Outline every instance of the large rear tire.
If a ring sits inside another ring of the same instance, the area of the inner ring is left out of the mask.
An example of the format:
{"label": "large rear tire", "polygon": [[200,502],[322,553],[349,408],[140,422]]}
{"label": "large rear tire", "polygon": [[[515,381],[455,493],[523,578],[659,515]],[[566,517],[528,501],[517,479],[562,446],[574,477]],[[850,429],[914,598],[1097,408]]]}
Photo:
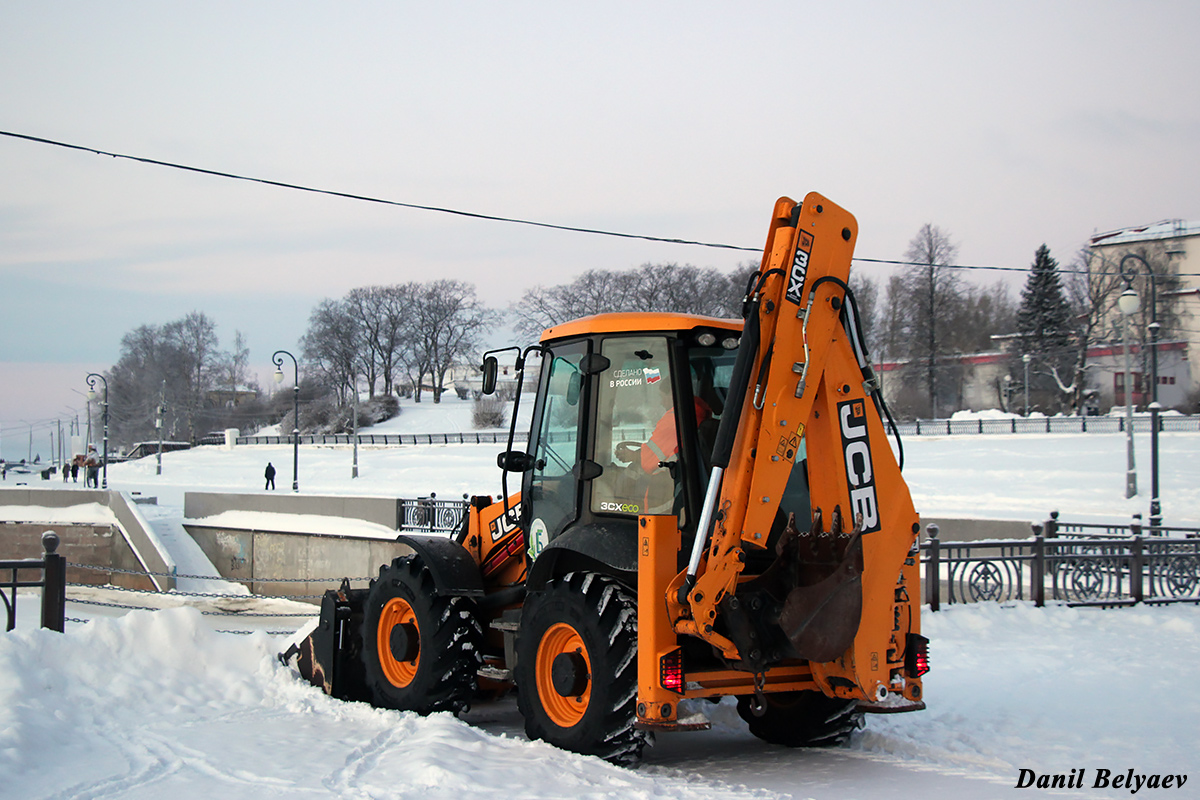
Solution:
{"label": "large rear tire", "polygon": [[425,714],[441,711],[459,712],[467,708],[476,691],[476,673],[480,663],[481,629],[465,598],[438,596],[432,576],[420,556],[410,555],[381,567],[379,577],[371,582],[364,613],[362,635],[366,685],[371,695],[373,705]]}
{"label": "large rear tire", "polygon": [[798,691],[769,694],[765,695],[766,708],[763,716],[756,716],[751,709],[752,697],[739,697],[737,707],[739,714],[747,723],[752,734],[769,743],[792,747],[812,747],[841,745],[848,741],[852,733],[864,726],[864,713],[858,710],[858,701],[829,697],[818,691]]}
{"label": "large rear tire", "polygon": [[516,684],[527,735],[571,751],[600,757],[617,764],[635,764],[651,735],[635,728],[637,656],[636,603],[631,593],[614,580],[596,573],[576,572],[551,582],[543,591],[532,594],[525,602],[517,643]]}

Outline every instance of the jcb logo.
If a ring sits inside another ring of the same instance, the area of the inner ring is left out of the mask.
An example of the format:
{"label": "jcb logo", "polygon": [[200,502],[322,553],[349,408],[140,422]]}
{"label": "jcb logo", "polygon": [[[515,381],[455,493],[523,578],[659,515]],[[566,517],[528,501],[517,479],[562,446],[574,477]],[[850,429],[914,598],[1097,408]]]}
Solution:
{"label": "jcb logo", "polygon": [[857,520],[860,513],[862,518],[862,533],[879,530],[880,524],[864,400],[853,400],[837,404],[846,471],[850,490],[851,519]]}

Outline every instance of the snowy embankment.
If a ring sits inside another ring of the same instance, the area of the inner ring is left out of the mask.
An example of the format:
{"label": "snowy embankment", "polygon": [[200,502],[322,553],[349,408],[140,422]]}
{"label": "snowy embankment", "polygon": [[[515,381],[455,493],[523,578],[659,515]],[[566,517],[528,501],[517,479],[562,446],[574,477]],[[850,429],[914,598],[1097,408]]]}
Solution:
{"label": "snowy embankment", "polygon": [[[810,751],[771,747],[752,738],[729,705],[697,704],[714,719],[713,731],[660,736],[640,769],[630,771],[524,740],[511,700],[477,708],[463,722],[445,713],[428,718],[336,701],[300,681],[273,658],[281,642],[262,633],[246,636],[219,634],[194,608],[138,613],[69,627],[66,636],[28,628],[0,637],[0,780],[8,797],[243,798],[456,798],[498,791],[520,798],[931,797],[1011,798],[1021,768],[1043,774],[1087,770],[1089,787],[1098,769],[1145,774],[1190,774],[1189,787],[1200,783],[1200,701],[1186,689],[1200,657],[1200,609],[1190,606],[1109,610],[1020,605],[955,607],[923,618],[933,644],[934,670],[926,677],[926,712],[872,718],[848,748]],[[1060,796],[1107,797],[1112,793],[1091,789]]]}
{"label": "snowy embankment", "polygon": [[[1148,516],[1151,478],[1150,436],[1139,434],[1134,439],[1140,494],[1125,499],[1126,440],[1123,434],[1001,434],[904,437],[904,476],[922,517],[1044,520],[1055,509],[1068,521],[1128,523],[1135,512]],[[299,460],[299,485],[302,493],[416,497],[434,492],[446,499],[468,494],[501,494],[501,481],[494,457],[504,445],[359,446],[359,478],[351,479],[352,447],[302,445]],[[293,452],[289,445],[257,445],[234,448],[206,447],[163,455],[163,475],[155,475],[155,458],[111,466],[109,478],[113,487],[158,496],[160,504],[182,504],[182,493],[192,488],[240,492],[261,491],[267,460],[278,468],[277,484],[283,492],[290,488]],[[1160,492],[1166,525],[1200,527],[1200,433],[1171,433],[1160,435]],[[403,404],[400,416],[366,430],[382,433],[402,433],[470,430],[471,402],[448,396],[442,403]],[[517,476],[510,476],[509,491],[517,489]],[[522,404],[523,419],[532,404]]]}
{"label": "snowy embankment", "polygon": [[[1181,798],[1200,785],[1200,703],[1188,690],[1200,656],[1200,608],[1183,606],[1104,610],[981,604],[922,615],[935,667],[926,677],[926,712],[873,718],[847,749],[795,751],[767,746],[752,737],[729,705],[697,704],[714,719],[712,732],[662,736],[636,772],[525,741],[512,699],[474,709],[463,722],[445,714],[426,718],[330,700],[275,661],[285,637],[220,634],[219,629],[257,627],[252,621],[202,616],[199,610],[259,601],[177,596],[133,599],[130,604],[195,606],[147,612],[68,604],[68,616],[92,621],[69,623],[65,636],[31,628],[38,617],[32,596],[23,601],[18,631],[0,637],[0,782],[5,796],[39,798],[253,798],[455,798],[488,792],[523,798],[926,797],[1000,798],[1027,795],[1015,788],[1021,768],[1047,774],[1086,770],[1086,787],[1053,796],[1114,797],[1128,792],[1091,788],[1098,769],[1191,775]],[[1127,520],[1134,511],[1145,513],[1148,495],[1124,499],[1124,439],[1117,436],[1086,434],[907,438],[905,474],[922,515],[1041,519],[1053,508],[1067,518]],[[303,446],[300,452],[300,492],[399,496],[500,492],[494,444],[359,449],[359,478],[352,480],[350,448]],[[261,492],[265,463],[274,462],[282,492],[290,485],[292,448],[284,445],[167,453],[159,476],[153,458],[110,467],[110,487],[158,497],[158,506],[142,506],[185,573],[203,571],[203,556],[180,530],[185,490]],[[1200,525],[1200,433],[1162,436],[1163,503],[1169,523]],[[407,433],[422,415],[408,408],[384,427]],[[1138,455],[1143,490],[1149,486],[1147,441],[1140,437]],[[462,413],[470,407],[452,400],[428,413]]]}

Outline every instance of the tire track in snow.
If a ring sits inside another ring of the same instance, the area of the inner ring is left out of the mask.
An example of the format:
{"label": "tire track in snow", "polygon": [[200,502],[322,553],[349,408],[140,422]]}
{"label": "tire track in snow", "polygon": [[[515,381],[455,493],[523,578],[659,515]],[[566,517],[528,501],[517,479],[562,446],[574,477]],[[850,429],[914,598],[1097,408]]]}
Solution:
{"label": "tire track in snow", "polygon": [[322,784],[340,797],[351,797],[370,796],[362,787],[364,776],[372,772],[378,763],[382,754],[390,748],[396,736],[396,728],[389,727],[372,737],[366,744],[353,748],[347,755],[343,765],[322,780]]}

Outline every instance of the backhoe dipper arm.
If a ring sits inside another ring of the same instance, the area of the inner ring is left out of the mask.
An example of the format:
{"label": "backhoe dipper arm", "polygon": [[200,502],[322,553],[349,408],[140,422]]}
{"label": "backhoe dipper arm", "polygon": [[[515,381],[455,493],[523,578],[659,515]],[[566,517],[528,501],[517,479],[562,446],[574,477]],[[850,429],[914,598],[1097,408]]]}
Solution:
{"label": "backhoe dipper arm", "polygon": [[[846,529],[862,535],[865,570],[863,574],[863,620],[853,646],[839,661],[814,670],[820,682],[837,673],[860,687],[859,694],[871,697],[877,683],[886,681],[887,669],[882,656],[893,633],[893,602],[897,580],[920,524],[888,442],[874,397],[877,388],[862,348],[845,329],[842,316],[857,225],[851,214],[817,193],[810,193],[801,205],[785,197],[777,201],[758,276],[759,297],[750,299],[746,331],[752,334],[746,352],[744,396],[751,399],[736,412],[728,405],[717,438],[735,421],[727,460],[722,465],[719,445],[714,448],[714,468],[687,572],[672,582],[679,589],[667,599],[680,614],[675,630],[704,638],[731,660],[742,658],[732,641],[714,630],[722,600],[735,592],[745,561],[744,549],[765,547],[790,475],[806,444],[811,505],[829,527],[836,510]],[[873,658],[877,666],[872,675],[856,674],[854,661]]]}

